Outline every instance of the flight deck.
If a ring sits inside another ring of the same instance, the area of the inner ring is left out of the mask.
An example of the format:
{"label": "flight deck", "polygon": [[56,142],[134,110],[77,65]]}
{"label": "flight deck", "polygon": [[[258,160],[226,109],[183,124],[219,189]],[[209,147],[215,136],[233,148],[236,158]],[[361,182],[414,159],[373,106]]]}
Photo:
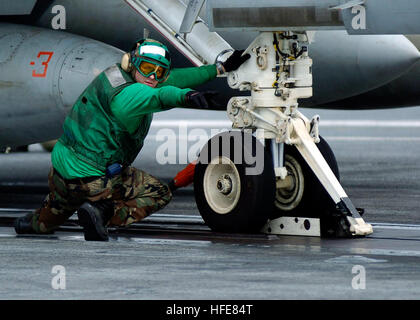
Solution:
{"label": "flight deck", "polygon": [[[340,169],[341,182],[356,205],[365,209],[364,219],[372,224],[374,232],[370,236],[353,239],[336,239],[313,237],[281,236],[262,234],[228,234],[212,232],[204,223],[197,210],[192,186],[178,190],[168,206],[139,223],[126,228],[110,229],[110,242],[86,242],[75,215],[53,235],[16,235],[12,227],[13,220],[39,206],[48,191],[46,176],[50,165],[50,155],[38,146],[30,146],[28,153],[0,154],[0,257],[0,299],[7,299],[94,299],[420,299],[420,163],[420,112],[420,107],[400,110],[347,111],[306,110],[307,113],[320,114],[323,135],[335,152]],[[216,123],[224,125],[225,115],[217,113],[200,114],[201,120],[205,115],[209,122],[206,128],[189,110],[161,113],[156,117],[144,149],[133,165],[168,181],[184,166],[177,164],[158,165],[155,152],[161,143],[155,139],[162,127],[169,127],[181,133],[200,127],[209,129]],[[55,274],[51,272],[55,266],[63,266],[66,276],[66,289],[53,289],[52,284]],[[187,131],[180,131],[178,125],[181,119],[187,124]]]}

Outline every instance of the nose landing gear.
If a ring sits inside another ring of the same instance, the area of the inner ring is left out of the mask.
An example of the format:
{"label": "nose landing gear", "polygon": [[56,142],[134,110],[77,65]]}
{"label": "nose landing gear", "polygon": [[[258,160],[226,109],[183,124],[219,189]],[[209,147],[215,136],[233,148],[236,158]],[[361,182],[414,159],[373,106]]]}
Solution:
{"label": "nose landing gear", "polygon": [[[235,89],[252,91],[250,97],[233,97],[228,104],[228,115],[232,121],[234,129],[242,130],[222,134],[211,139],[200,156],[200,163],[196,166],[195,183],[195,196],[200,213],[212,230],[228,232],[253,232],[259,230],[265,224],[263,231],[271,233],[272,228],[267,226],[274,221],[276,225],[293,222],[296,230],[310,230],[309,226],[318,224],[313,219],[318,219],[320,231],[323,235],[344,237],[365,236],[373,232],[371,225],[365,223],[340,184],[337,164],[334,155],[325,140],[320,137],[318,127],[319,117],[314,117],[311,121],[298,111],[298,99],[312,97],[312,61],[308,54],[308,46],[309,38],[306,32],[295,33],[289,32],[262,32],[247,49],[244,54],[250,54],[251,58],[238,69],[228,75],[228,84]],[[249,154],[256,159],[255,163],[248,163],[231,157],[237,150],[243,151],[243,155]],[[252,130],[255,134],[247,143],[242,139],[241,143],[232,142],[232,137],[248,137],[244,130]],[[260,164],[264,164],[263,170],[253,174],[247,173],[247,169],[257,168]],[[214,148],[213,143],[224,136],[225,142]],[[209,158],[208,148],[214,151]],[[287,226],[279,229],[291,229]]]}

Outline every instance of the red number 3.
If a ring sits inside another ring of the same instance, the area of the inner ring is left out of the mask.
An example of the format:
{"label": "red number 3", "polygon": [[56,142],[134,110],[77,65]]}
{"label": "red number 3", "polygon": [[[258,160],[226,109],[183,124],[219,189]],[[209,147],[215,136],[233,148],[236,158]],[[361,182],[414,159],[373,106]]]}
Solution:
{"label": "red number 3", "polygon": [[[35,77],[42,77],[40,78],[46,77],[48,67],[48,63],[49,63],[54,53],[55,52],[39,52],[37,57],[38,59],[42,56],[48,56],[48,58],[45,62],[41,62],[44,67],[43,73],[38,73],[34,70],[33,69],[32,76]],[[32,62],[31,61],[31,65],[33,65],[36,63]]]}

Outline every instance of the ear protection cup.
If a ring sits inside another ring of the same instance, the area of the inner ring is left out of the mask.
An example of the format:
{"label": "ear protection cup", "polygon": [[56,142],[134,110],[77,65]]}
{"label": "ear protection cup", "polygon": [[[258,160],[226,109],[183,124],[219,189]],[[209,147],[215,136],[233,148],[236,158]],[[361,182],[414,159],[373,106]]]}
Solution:
{"label": "ear protection cup", "polygon": [[143,39],[139,41],[132,47],[131,52],[127,53],[124,54],[121,61],[121,68],[126,72],[130,72],[134,70],[134,66],[132,65],[131,60],[132,55],[135,55],[136,49],[146,40],[144,39]]}
{"label": "ear protection cup", "polygon": [[124,71],[129,73],[130,72],[133,70],[133,66],[131,62],[131,54],[129,53],[127,53],[123,55],[121,62],[121,67]]}

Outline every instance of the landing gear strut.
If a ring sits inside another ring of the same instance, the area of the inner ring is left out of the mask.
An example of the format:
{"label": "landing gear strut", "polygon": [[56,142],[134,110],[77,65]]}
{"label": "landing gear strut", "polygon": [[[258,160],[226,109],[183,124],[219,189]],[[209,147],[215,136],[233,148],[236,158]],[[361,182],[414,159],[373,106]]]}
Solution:
{"label": "landing gear strut", "polygon": [[[233,97],[229,102],[227,110],[234,129],[254,131],[256,141],[261,141],[265,145],[259,155],[264,155],[264,172],[254,176],[244,173],[244,164],[234,161],[218,148],[211,158],[203,157],[209,165],[199,165],[195,184],[197,205],[204,219],[213,230],[233,232],[252,231],[260,227],[262,220],[267,219],[273,221],[279,217],[315,217],[321,220],[321,231],[326,235],[350,237],[367,235],[373,232],[371,225],[365,223],[340,184],[337,164],[333,154],[327,143],[319,135],[319,116],[309,120],[298,110],[298,99],[312,97],[312,61],[308,53],[307,45],[310,39],[306,32],[293,33],[289,32],[262,32],[247,49],[244,54],[249,53],[252,57],[238,69],[228,75],[228,82],[231,88],[252,92],[250,97]],[[223,159],[227,160],[228,164],[217,164]],[[246,143],[240,146],[244,150],[249,149]],[[228,144],[229,150],[238,144]]]}

